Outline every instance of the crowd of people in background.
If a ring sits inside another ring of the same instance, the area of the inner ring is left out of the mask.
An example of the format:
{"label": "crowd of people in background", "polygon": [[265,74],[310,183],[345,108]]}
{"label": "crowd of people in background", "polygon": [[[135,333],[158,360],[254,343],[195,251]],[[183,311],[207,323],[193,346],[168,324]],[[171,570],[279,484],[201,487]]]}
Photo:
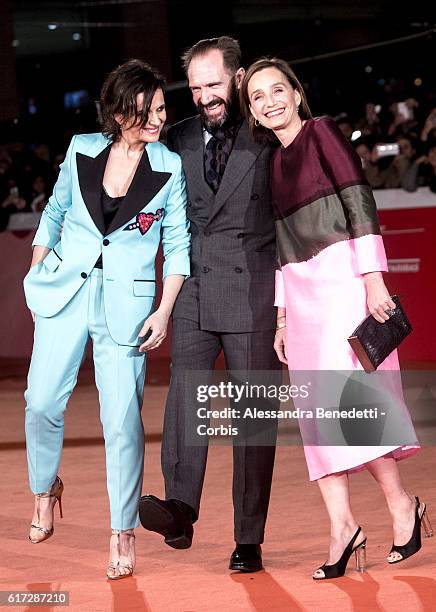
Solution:
{"label": "crowd of people in background", "polygon": [[420,187],[426,186],[436,193],[436,106],[432,108],[420,122],[417,112],[419,104],[416,99],[411,98],[391,104],[387,113],[383,113],[381,106],[370,103],[366,103],[365,116],[353,123],[347,115],[339,115],[336,120],[342,132],[352,143],[361,160],[367,180],[373,189],[392,188],[401,188],[409,192],[414,192]]}
{"label": "crowd of people in background", "polygon": [[[392,104],[385,108],[371,102],[367,103],[361,118],[355,119],[348,113],[342,113],[334,117],[343,134],[350,140],[361,160],[367,180],[373,189],[384,189],[401,188],[412,193],[420,187],[429,187],[431,191],[436,192],[436,106],[426,109],[413,97]],[[31,138],[22,138],[0,144],[0,232],[6,228],[11,214],[18,212],[41,212],[50,196],[65,154],[57,148],[44,142],[31,142]],[[97,121],[94,132],[99,130]]]}
{"label": "crowd of people in background", "polygon": [[6,228],[11,214],[18,212],[41,212],[50,196],[59,171],[59,167],[66,155],[62,152],[51,152],[47,144],[41,143],[37,145],[20,141],[11,143],[0,146],[0,232]]}

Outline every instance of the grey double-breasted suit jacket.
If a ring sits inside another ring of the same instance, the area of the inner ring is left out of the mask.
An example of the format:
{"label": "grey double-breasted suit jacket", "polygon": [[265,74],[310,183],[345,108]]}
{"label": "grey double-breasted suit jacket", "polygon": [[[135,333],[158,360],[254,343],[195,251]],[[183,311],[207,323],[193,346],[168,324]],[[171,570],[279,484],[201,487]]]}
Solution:
{"label": "grey double-breasted suit jacket", "polygon": [[204,178],[204,138],[200,116],[185,120],[171,127],[168,133],[168,147],[181,155],[187,186],[187,214],[190,221],[192,238],[191,253],[191,277],[185,282],[175,305],[173,316],[198,321],[201,329],[218,332],[230,332],[241,333],[275,328],[274,289],[276,261],[275,230],[270,198],[270,159],[273,149],[270,145],[255,144],[250,134],[247,123],[243,122],[238,132],[218,191],[215,195]]}

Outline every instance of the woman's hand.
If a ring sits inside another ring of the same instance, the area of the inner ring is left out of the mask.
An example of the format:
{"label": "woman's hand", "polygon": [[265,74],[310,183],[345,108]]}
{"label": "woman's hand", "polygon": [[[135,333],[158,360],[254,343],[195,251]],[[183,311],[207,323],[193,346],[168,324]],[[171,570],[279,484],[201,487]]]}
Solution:
{"label": "woman's hand", "polygon": [[[50,248],[38,245],[35,245],[33,248],[32,259],[30,267],[31,268],[43,261],[50,251]],[[32,318],[34,324],[35,322],[35,313],[30,310]]]}
{"label": "woman's hand", "polygon": [[383,280],[382,272],[372,272],[364,275],[364,280],[367,293],[367,305],[370,313],[378,322],[383,323],[390,318],[386,310],[394,310],[396,306],[391,298]]}
{"label": "woman's hand", "polygon": [[274,343],[274,348],[280,362],[288,365],[286,353],[286,347],[285,338],[286,328],[280,328],[276,332]]}
{"label": "woman's hand", "polygon": [[141,352],[149,351],[157,348],[161,345],[167,334],[167,329],[169,318],[169,313],[165,311],[165,312],[158,309],[151,315],[147,318],[138,336],[141,338],[145,337],[150,329],[152,333],[148,339],[140,345],[139,350]]}
{"label": "woman's hand", "polygon": [[167,334],[167,328],[169,319],[177,296],[184,282],[184,276],[177,274],[170,274],[163,280],[163,289],[162,298],[159,307],[145,322],[139,336],[141,338],[145,336],[150,329],[152,332],[150,336],[139,348],[139,352],[145,352],[159,347],[163,341]]}

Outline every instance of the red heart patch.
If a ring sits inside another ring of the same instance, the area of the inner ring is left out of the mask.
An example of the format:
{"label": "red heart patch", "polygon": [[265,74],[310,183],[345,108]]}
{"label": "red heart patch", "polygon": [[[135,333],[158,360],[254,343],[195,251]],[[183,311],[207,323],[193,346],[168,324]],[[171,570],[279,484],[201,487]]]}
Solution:
{"label": "red heart patch", "polygon": [[155,219],[155,215],[152,213],[139,213],[137,216],[137,221],[138,225],[141,235],[143,235],[149,230]]}
{"label": "red heart patch", "polygon": [[135,223],[130,224],[124,228],[124,231],[132,231],[138,228],[142,236],[149,230],[152,225],[154,221],[160,221],[163,217],[164,213],[164,209],[162,208],[156,211],[156,213],[139,213],[136,217]]}

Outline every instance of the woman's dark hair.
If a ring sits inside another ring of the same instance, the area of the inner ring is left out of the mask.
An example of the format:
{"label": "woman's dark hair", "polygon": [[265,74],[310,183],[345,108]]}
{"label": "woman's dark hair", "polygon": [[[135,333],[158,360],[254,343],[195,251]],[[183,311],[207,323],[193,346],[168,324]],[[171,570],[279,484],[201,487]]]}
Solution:
{"label": "woman's dark hair", "polygon": [[276,138],[270,130],[260,125],[255,125],[255,120],[250,111],[250,102],[248,92],[248,84],[255,73],[268,68],[276,68],[284,75],[294,90],[298,91],[301,97],[301,102],[299,108],[299,115],[302,120],[312,119],[312,114],[308,105],[304,89],[294,72],[286,61],[278,58],[262,58],[251,64],[247,70],[242,81],[239,92],[241,110],[245,116],[254,139],[258,142],[272,141],[277,142]]}
{"label": "woman's dark hair", "polygon": [[220,37],[201,40],[185,51],[181,58],[183,67],[186,74],[193,57],[203,56],[213,50],[218,50],[222,52],[224,66],[229,74],[233,76],[241,66],[241,51],[239,43],[237,40],[228,36],[222,36]]}
{"label": "woman's dark hair", "polygon": [[[102,118],[102,133],[115,142],[121,137],[121,125],[115,120],[115,115],[122,116],[122,126],[128,121],[136,118],[142,128],[147,122],[151,103],[156,90],[165,86],[165,79],[158,71],[145,62],[137,59],[132,59],[115,68],[107,77],[102,87],[100,99]],[[137,96],[144,93],[144,101],[142,109],[138,112],[137,103]]]}

